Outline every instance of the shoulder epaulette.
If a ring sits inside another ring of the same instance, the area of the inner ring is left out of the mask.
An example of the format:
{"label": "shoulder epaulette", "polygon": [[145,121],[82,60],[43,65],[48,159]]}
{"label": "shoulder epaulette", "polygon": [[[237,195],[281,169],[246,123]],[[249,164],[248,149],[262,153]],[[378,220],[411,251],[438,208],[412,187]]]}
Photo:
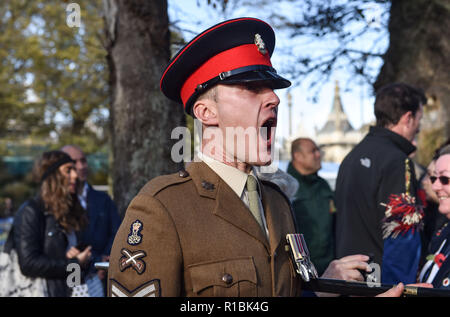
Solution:
{"label": "shoulder epaulette", "polygon": [[139,194],[154,196],[158,194],[161,191],[171,186],[187,182],[192,179],[189,174],[186,170],[180,170],[179,172],[171,174],[166,175],[158,176],[149,181],[140,191]]}

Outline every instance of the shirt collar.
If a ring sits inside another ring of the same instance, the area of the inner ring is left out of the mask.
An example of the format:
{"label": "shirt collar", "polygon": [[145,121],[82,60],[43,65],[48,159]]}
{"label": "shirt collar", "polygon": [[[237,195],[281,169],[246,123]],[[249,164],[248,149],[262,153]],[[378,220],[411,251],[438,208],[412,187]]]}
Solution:
{"label": "shirt collar", "polygon": [[[213,170],[240,198],[245,190],[248,174],[247,174],[234,167],[227,165],[222,162],[216,160],[202,153],[198,153],[197,156]],[[257,175],[252,167],[251,175],[252,175],[258,180]],[[259,187],[259,180],[258,185]]]}
{"label": "shirt collar", "polygon": [[84,184],[82,192],[79,196],[83,198],[85,201],[87,198],[87,194],[89,187],[88,182],[87,184],[87,180]]}

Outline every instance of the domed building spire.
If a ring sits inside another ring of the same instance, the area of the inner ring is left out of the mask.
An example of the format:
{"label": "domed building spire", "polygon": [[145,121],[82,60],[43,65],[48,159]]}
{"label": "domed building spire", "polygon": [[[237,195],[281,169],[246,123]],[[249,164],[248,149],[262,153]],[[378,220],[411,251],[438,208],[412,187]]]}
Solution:
{"label": "domed building spire", "polygon": [[317,133],[316,139],[319,146],[323,149],[324,153],[323,161],[340,163],[345,156],[362,138],[361,132],[355,130],[350,123],[342,105],[339,85],[338,81],[335,81],[334,97],[332,107],[325,124]]}
{"label": "domed building spire", "polygon": [[345,133],[354,130],[350,123],[347,116],[344,111],[343,108],[340,96],[339,84],[337,80],[335,82],[335,92],[331,111],[328,116],[327,121],[321,130],[319,130],[318,134],[324,134],[331,133],[339,131]]}

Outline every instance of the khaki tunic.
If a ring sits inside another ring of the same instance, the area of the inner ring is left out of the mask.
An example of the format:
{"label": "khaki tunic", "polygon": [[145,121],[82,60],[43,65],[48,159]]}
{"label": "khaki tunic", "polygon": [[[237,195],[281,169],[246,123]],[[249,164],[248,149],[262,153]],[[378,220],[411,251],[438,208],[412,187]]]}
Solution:
{"label": "khaki tunic", "polygon": [[[300,294],[300,279],[296,274],[288,253],[285,249],[285,237],[287,233],[294,233],[295,229],[289,204],[286,198],[274,184],[263,181],[261,187],[262,199],[269,235],[269,242],[257,222],[243,202],[222,179],[203,162],[189,164],[188,175],[175,174],[157,177],[146,184],[130,204],[113,244],[108,275],[108,296],[275,296],[295,296]],[[139,232],[133,234],[133,226],[136,222],[141,224]]]}

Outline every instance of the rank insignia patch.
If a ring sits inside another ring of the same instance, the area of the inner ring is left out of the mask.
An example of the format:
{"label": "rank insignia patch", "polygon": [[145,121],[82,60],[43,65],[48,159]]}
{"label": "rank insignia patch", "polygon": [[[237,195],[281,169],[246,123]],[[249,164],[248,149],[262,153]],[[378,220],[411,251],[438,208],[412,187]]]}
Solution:
{"label": "rank insignia patch", "polygon": [[146,266],[145,262],[140,259],[146,256],[146,254],[144,251],[140,250],[134,252],[124,248],[120,251],[123,256],[119,259],[119,268],[121,272],[122,272],[131,266],[138,274],[142,274],[145,270]]}
{"label": "rank insignia patch", "polygon": [[161,297],[160,286],[160,281],[157,279],[152,280],[141,285],[135,289],[130,291],[125,287],[113,279],[110,279],[110,289],[109,289],[111,297]]}
{"label": "rank insignia patch", "polygon": [[141,221],[137,220],[133,222],[130,228],[130,232],[127,238],[127,240],[128,244],[132,245],[136,245],[142,242],[142,236],[141,232],[143,228],[143,225]]}

